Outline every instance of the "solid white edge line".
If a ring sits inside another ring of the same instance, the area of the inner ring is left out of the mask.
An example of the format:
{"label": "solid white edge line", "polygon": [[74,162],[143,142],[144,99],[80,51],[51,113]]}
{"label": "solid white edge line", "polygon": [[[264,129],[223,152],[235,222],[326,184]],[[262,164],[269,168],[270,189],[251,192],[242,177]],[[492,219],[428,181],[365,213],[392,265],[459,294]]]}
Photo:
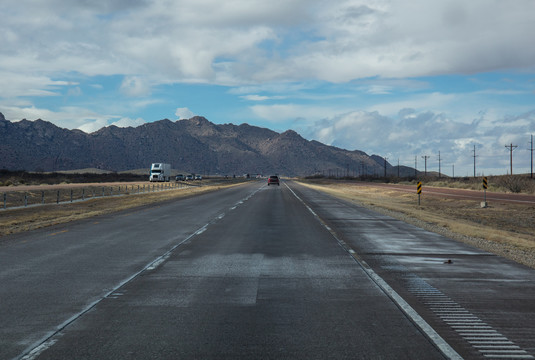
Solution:
{"label": "solid white edge line", "polygon": [[[463,359],[438,333],[392,288],[377,274],[368,266],[363,266],[363,261],[358,259],[350,253],[347,247],[341,246],[345,251],[349,252],[351,256],[354,260],[365,272],[392,300],[412,322],[418,326],[423,333],[427,336],[440,351],[445,356],[449,359],[461,360]],[[336,237],[332,230],[326,226],[322,220],[285,182],[284,184],[290,191],[320,222],[331,234],[340,245],[342,241]]]}

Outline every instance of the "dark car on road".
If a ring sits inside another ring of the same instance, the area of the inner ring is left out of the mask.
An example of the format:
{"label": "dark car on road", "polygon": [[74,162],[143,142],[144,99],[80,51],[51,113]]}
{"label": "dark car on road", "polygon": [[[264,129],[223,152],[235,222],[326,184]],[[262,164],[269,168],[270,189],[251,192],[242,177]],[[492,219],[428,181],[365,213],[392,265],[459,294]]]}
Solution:
{"label": "dark car on road", "polygon": [[276,185],[280,186],[279,177],[275,175],[273,175],[268,178],[268,186],[271,185]]}

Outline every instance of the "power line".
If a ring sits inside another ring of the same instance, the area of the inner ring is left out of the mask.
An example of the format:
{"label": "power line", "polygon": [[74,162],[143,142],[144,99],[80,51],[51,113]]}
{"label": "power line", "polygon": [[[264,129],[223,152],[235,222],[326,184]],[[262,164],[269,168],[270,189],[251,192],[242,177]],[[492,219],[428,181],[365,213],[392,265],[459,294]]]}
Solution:
{"label": "power line", "polygon": [[474,172],[473,176],[475,179],[476,175],[476,156],[477,158],[476,151],[476,145],[474,145],[473,153],[475,154],[473,155],[474,161],[473,170]]}
{"label": "power line", "polygon": [[509,148],[510,152],[510,175],[513,175],[512,155],[513,151],[519,145],[513,145],[512,143],[509,145],[505,145],[506,148]]}
{"label": "power line", "polygon": [[422,156],[423,160],[424,158],[425,167],[425,171],[424,173],[426,177],[427,175],[427,159],[431,157],[426,155]]}
{"label": "power line", "polygon": [[440,178],[441,176],[441,161],[440,150],[438,154],[439,171],[438,177]]}
{"label": "power line", "polygon": [[531,135],[531,149],[530,147],[531,155],[531,173],[530,177],[533,178],[533,149],[534,151],[533,144],[533,135]]}

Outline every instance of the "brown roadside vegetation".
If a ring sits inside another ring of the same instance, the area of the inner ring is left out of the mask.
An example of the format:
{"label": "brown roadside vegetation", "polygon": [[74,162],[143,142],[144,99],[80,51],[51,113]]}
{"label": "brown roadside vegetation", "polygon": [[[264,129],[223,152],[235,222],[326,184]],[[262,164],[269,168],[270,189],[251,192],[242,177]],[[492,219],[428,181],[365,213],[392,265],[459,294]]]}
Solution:
{"label": "brown roadside vegetation", "polygon": [[215,191],[223,188],[237,185],[240,183],[224,184],[219,184],[218,183],[205,185],[150,193],[138,194],[116,197],[105,197],[92,199],[80,202],[44,205],[34,207],[11,209],[0,211],[0,237],[10,234],[18,233],[44,227],[66,223],[73,221],[111,213],[161,202],[167,201],[211,191]]}
{"label": "brown roadside vegetation", "polygon": [[531,267],[535,268],[535,206],[531,204],[515,204],[490,201],[487,208],[481,208],[479,201],[447,198],[443,197],[422,195],[420,207],[417,202],[417,195],[377,186],[324,180],[320,181],[308,181],[303,184],[341,198],[378,211],[426,229],[469,244],[482,249],[508,258]]}

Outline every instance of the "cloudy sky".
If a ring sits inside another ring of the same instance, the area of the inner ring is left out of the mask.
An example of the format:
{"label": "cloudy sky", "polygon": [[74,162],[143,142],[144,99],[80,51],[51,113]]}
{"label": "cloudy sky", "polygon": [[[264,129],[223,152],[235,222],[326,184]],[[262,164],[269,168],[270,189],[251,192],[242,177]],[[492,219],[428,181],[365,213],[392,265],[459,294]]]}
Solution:
{"label": "cloudy sky", "polygon": [[166,118],[174,120],[200,115],[215,123],[247,123],[281,132],[292,128],[306,138],[348,149],[386,156],[391,164],[414,166],[415,156],[422,171],[427,156],[428,170],[438,170],[440,152],[441,170],[448,175],[473,175],[474,145],[477,174],[506,174],[509,170],[509,143],[518,146],[513,153],[513,173],[530,172],[531,135],[535,133],[535,1],[531,0],[408,0],[402,1],[374,0],[226,0],[2,0],[0,28],[0,111],[10,120],[42,118],[61,127],[92,132],[109,125],[134,126]]}

